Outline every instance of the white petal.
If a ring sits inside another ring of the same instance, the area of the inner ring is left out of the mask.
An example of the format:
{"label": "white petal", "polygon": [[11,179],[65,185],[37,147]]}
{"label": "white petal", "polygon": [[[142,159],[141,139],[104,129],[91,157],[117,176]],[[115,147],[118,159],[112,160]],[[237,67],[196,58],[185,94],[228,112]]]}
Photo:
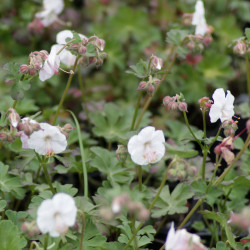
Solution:
{"label": "white petal", "polygon": [[211,124],[212,123],[215,123],[222,115],[221,111],[221,107],[214,104],[211,106],[209,113],[210,119]]}
{"label": "white petal", "polygon": [[173,244],[173,242],[175,235],[174,223],[172,221],[171,226],[171,227],[169,231],[168,232],[168,233],[165,245],[165,250],[172,250]]}
{"label": "white petal", "polygon": [[142,150],[144,149],[144,144],[139,140],[138,135],[135,135],[131,137],[128,142],[127,149],[128,147],[128,151],[130,154],[134,153],[132,152],[139,149]]}
{"label": "white petal", "polygon": [[227,94],[225,100],[226,101],[226,105],[229,106],[230,104],[232,107],[235,99],[234,97],[228,89]]}
{"label": "white petal", "polygon": [[63,0],[43,0],[43,5],[44,9],[49,10],[55,12],[55,14],[60,14],[62,11],[64,7],[64,3]]}
{"label": "white petal", "polygon": [[145,159],[145,154],[146,152],[140,149],[135,149],[131,154],[131,158],[133,162],[137,164],[142,166],[143,165],[148,165],[148,162],[146,158]]}
{"label": "white petal", "polygon": [[74,65],[76,58],[76,56],[72,54],[69,50],[65,49],[59,54],[60,61],[67,66],[70,67]]}
{"label": "white petal", "polygon": [[226,97],[225,99],[225,93],[223,89],[221,88],[218,89],[216,89],[213,94],[212,97],[214,101],[214,103],[218,104],[216,105],[222,104],[220,105],[224,105]]}
{"label": "white petal", "polygon": [[155,131],[155,132],[152,137],[152,140],[155,141],[160,142],[158,143],[162,142],[160,143],[165,143],[165,138],[162,130],[159,130]]}
{"label": "white petal", "polygon": [[138,136],[144,140],[151,140],[152,137],[154,132],[155,132],[155,128],[151,126],[148,126],[144,128],[139,132]]}
{"label": "white petal", "polygon": [[72,31],[68,30],[64,30],[60,32],[59,32],[56,37],[56,41],[58,44],[62,44],[63,45],[67,43],[66,40],[66,38],[73,38],[73,34]]}

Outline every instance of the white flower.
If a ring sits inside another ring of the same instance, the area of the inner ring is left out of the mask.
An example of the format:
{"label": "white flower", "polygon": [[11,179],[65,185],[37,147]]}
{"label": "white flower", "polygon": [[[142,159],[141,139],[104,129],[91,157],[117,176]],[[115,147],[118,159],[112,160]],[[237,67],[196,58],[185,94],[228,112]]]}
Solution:
{"label": "white flower", "polygon": [[195,34],[198,35],[202,35],[202,36],[208,31],[205,16],[205,11],[203,3],[203,1],[199,0],[196,2],[195,9],[195,13],[193,15],[192,24],[197,26],[196,27]]}
{"label": "white flower", "polygon": [[210,110],[209,114],[211,123],[213,123],[220,119],[222,123],[223,122],[232,118],[234,114],[234,107],[233,105],[234,101],[234,97],[229,90],[228,92],[227,90],[227,94],[225,97],[225,93],[223,89],[221,88],[217,89],[216,89],[212,96],[214,101],[214,102],[211,107]]}
{"label": "white flower", "polygon": [[43,234],[49,233],[51,237],[58,237],[62,234],[65,234],[70,226],[74,226],[76,218],[77,210],[74,199],[70,195],[63,193],[56,193],[52,199],[47,199],[42,202],[37,211],[37,218],[36,222],[39,229]]}
{"label": "white flower", "polygon": [[37,18],[41,19],[42,24],[46,27],[48,26],[57,20],[57,16],[61,13],[64,7],[64,3],[63,0],[43,0],[43,11],[39,12],[35,15]]}
{"label": "white flower", "polygon": [[182,229],[175,231],[173,222],[168,233],[165,245],[165,250],[193,250],[195,249],[199,250],[203,250],[208,249],[203,245],[202,245],[200,241],[200,237],[194,234],[189,233],[185,230],[187,229]]}
{"label": "white flower", "polygon": [[[66,47],[64,50],[60,52],[59,57],[61,62],[69,67],[74,65],[76,58],[76,56],[71,53]],[[64,30],[60,32],[59,32],[56,37],[56,41],[58,45],[57,45],[59,49],[58,48],[58,52],[67,42],[66,43],[66,38],[73,38],[73,35],[72,31],[68,30]],[[81,34],[78,34],[82,40],[83,39],[85,38],[87,41],[87,37]]]}
{"label": "white flower", "polygon": [[160,130],[155,131],[155,127],[149,126],[141,130],[139,134],[131,137],[128,143],[128,151],[130,154],[132,159],[136,164],[141,165],[147,165],[153,163],[155,163],[161,160],[165,153],[165,140],[163,132]]}
{"label": "white flower", "polygon": [[51,48],[50,54],[49,55],[45,61],[45,62],[42,68],[39,73],[39,79],[42,81],[44,81],[52,77],[53,75],[58,73],[59,72],[60,60],[59,55],[58,57],[57,53],[60,49],[61,48],[60,45],[53,45]]}
{"label": "white flower", "polygon": [[66,149],[67,145],[67,141],[65,135],[62,134],[58,128],[47,123],[39,123],[41,129],[32,133],[28,139],[27,141],[27,145],[29,149],[34,149],[38,154],[43,155],[49,156],[63,152]]}

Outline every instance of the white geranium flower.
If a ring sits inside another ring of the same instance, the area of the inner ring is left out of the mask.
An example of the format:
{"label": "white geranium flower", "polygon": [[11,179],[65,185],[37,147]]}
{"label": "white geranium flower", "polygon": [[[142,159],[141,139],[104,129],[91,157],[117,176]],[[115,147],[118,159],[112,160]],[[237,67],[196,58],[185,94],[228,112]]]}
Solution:
{"label": "white geranium flower", "polygon": [[65,135],[61,133],[59,129],[58,128],[47,123],[39,123],[41,129],[32,133],[28,139],[27,141],[27,145],[29,149],[34,149],[38,154],[43,155],[49,156],[63,152],[66,149],[67,145],[67,141]]}
{"label": "white geranium flower", "polygon": [[192,250],[196,249],[199,250],[203,250],[208,249],[201,243],[200,238],[200,237],[194,234],[192,234],[186,231],[186,229],[182,229],[175,231],[174,226],[173,222],[168,233],[165,245],[165,250]]}
{"label": "white geranium flower", "polygon": [[74,226],[76,218],[77,210],[74,199],[69,195],[65,193],[56,193],[52,199],[47,199],[42,202],[37,211],[37,218],[36,222],[39,229],[43,234],[48,233],[52,237],[58,237],[62,234],[65,234],[70,226]]}
{"label": "white geranium flower", "polygon": [[39,79],[42,81],[44,81],[50,78],[54,75],[58,73],[59,72],[60,60],[59,56],[57,54],[61,47],[60,45],[53,45],[51,48],[50,54],[49,55],[45,61],[43,66],[39,73]]}
{"label": "white geranium flower", "polygon": [[[60,52],[59,57],[61,62],[69,67],[74,65],[76,58],[76,56],[71,53],[66,47],[64,50]],[[73,34],[72,31],[68,30],[64,30],[60,32],[59,32],[56,37],[56,41],[58,45],[57,45],[59,49],[58,48],[58,52],[67,42],[66,43],[66,38],[73,38]],[[87,41],[87,37],[81,34],[77,34],[82,38],[80,39],[84,39],[84,37]]]}
{"label": "white geranium flower", "polygon": [[205,16],[205,11],[203,3],[203,1],[199,0],[196,2],[195,9],[195,13],[193,15],[192,24],[197,26],[196,27],[195,34],[204,36],[204,35],[207,31],[207,26]]}
{"label": "white geranium flower", "polygon": [[50,25],[57,20],[57,16],[61,13],[64,7],[64,3],[63,0],[43,0],[43,11],[39,12],[35,15],[37,18],[41,19],[42,24],[46,27]]}
{"label": "white geranium flower", "polygon": [[234,107],[233,105],[234,101],[234,97],[229,90],[228,92],[227,90],[227,94],[225,97],[225,93],[223,89],[221,88],[217,89],[216,89],[212,96],[214,101],[214,102],[211,107],[210,110],[209,114],[211,123],[213,123],[220,119],[222,123],[223,121],[231,119],[234,115]]}
{"label": "white geranium flower", "polygon": [[147,165],[153,163],[155,163],[161,160],[165,153],[165,140],[163,132],[160,130],[156,130],[155,132],[155,128],[151,126],[148,126],[141,130],[139,134],[131,137],[128,143],[128,151],[130,154],[132,159],[136,164],[141,165]]}

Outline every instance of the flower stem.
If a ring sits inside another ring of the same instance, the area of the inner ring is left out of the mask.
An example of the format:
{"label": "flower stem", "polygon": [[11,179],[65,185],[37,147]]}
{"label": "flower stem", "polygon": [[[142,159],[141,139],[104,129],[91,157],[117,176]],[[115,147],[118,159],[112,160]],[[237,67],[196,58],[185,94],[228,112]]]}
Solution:
{"label": "flower stem", "polygon": [[17,100],[14,100],[12,107],[14,110],[17,103]]}
{"label": "flower stem", "polygon": [[82,250],[83,246],[84,231],[85,227],[85,215],[83,211],[82,210],[78,210],[78,211],[81,215],[82,219],[82,227],[81,236],[79,250]]}
{"label": "flower stem", "polygon": [[37,242],[36,241],[32,241],[30,245],[30,248],[28,249],[32,250],[33,248],[34,245],[37,249],[41,249],[40,248]]}
{"label": "flower stem", "polygon": [[139,191],[142,191],[142,166],[139,165],[138,168],[138,175],[139,187]]}
{"label": "flower stem", "polygon": [[246,140],[244,145],[233,161],[224,171],[219,178],[215,181],[214,185],[217,186],[223,181],[225,177],[232,168],[234,165],[238,160],[244,152],[248,147],[250,144],[250,134],[249,134]]}
{"label": "flower stem", "polygon": [[206,137],[206,111],[202,110],[203,124],[203,129],[204,135],[203,136],[205,140]]}
{"label": "flower stem", "polygon": [[[134,235],[136,231],[135,224],[135,220],[136,222],[135,218],[133,218],[131,224],[132,232]],[[137,250],[138,250],[138,245],[136,237],[134,237],[134,249]]]}
{"label": "flower stem", "polygon": [[[163,178],[157,193],[154,199],[149,208],[149,211],[150,213],[153,208],[158,199],[163,188],[165,184],[167,179],[168,171],[172,166],[174,164],[175,160],[171,160],[173,161],[171,162],[166,170]],[[124,250],[128,248],[133,240],[136,236],[138,232],[143,225],[143,223],[140,223],[138,227],[136,229],[131,238],[123,249]]]}
{"label": "flower stem", "polygon": [[205,168],[206,162],[208,151],[207,147],[205,146],[203,150],[203,154],[202,169],[202,180],[205,180]]}
{"label": "flower stem", "polygon": [[[57,119],[62,106],[65,98],[67,94],[71,84],[72,80],[74,74],[70,74],[68,80],[64,91],[58,106],[54,119],[52,123],[52,125],[55,125]],[[79,59],[79,57],[76,58],[72,71],[73,70],[74,73]]]}
{"label": "flower stem", "polygon": [[55,194],[56,192],[54,188],[50,179],[50,178],[47,168],[46,163],[42,163],[42,165],[45,176],[46,179],[48,184],[50,187],[52,193]]}
{"label": "flower stem", "polygon": [[245,58],[246,64],[246,68],[247,82],[248,94],[249,102],[249,106],[250,104],[250,75],[249,60],[248,55],[247,53]]}
{"label": "flower stem", "polygon": [[72,43],[75,39],[73,39],[71,40],[62,47],[57,53],[58,56],[68,45]]}
{"label": "flower stem", "polygon": [[[145,103],[142,111],[141,112],[137,122],[135,126],[135,129],[139,129],[138,128],[143,117],[153,98],[157,92],[157,91],[161,85],[164,80],[165,80],[167,76],[167,72],[166,74],[164,74],[160,82],[157,86],[153,94],[149,97]],[[168,71],[170,71],[176,60],[177,56],[176,52],[175,54],[176,47],[174,46],[171,51],[169,57],[169,58],[174,54],[173,60],[172,61],[167,70]]]}
{"label": "flower stem", "polygon": [[136,119],[138,113],[139,105],[140,107],[141,96],[142,98],[143,91],[140,91],[138,96],[135,110],[132,122],[130,129],[130,131],[133,131]]}
{"label": "flower stem", "polygon": [[86,94],[85,96],[84,86],[81,74],[81,70],[80,65],[77,66],[78,74],[78,80],[81,92],[82,102],[83,100],[84,110],[86,115],[87,121],[89,128],[91,128],[91,124],[89,116],[89,112],[87,107]]}
{"label": "flower stem", "polygon": [[220,165],[222,158],[222,156],[219,157],[217,153],[216,156],[216,163],[212,178],[211,179],[211,180],[208,186],[209,188],[211,186],[215,178],[217,170],[218,170],[218,168]]}
{"label": "flower stem", "polygon": [[189,131],[193,137],[196,142],[200,145],[201,149],[203,149],[203,146],[200,141],[195,135],[192,130],[189,124],[187,116],[185,111],[183,111],[184,119]]}
{"label": "flower stem", "polygon": [[47,250],[48,242],[48,240],[49,236],[47,232],[44,236],[44,242],[43,247],[44,245],[44,250]]}

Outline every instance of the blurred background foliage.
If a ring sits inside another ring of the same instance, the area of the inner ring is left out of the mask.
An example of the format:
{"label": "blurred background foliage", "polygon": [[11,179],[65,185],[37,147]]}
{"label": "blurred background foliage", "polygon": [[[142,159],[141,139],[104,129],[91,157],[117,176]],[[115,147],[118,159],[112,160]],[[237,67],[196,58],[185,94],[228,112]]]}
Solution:
{"label": "blurred background foliage", "polygon": [[[42,34],[34,34],[28,28],[28,24],[34,19],[34,15],[42,6],[42,1],[34,0],[2,0],[0,7],[0,67],[9,62],[27,63],[29,52],[45,49],[49,51],[51,46],[55,43],[56,32],[66,29],[74,30],[87,36],[96,35],[106,41],[105,53],[109,54],[102,67],[98,69],[94,68],[82,69],[81,74],[85,89],[85,98],[91,112],[103,108],[102,102],[115,102],[124,109],[135,105],[139,81],[135,76],[124,73],[130,66],[137,63],[141,57],[145,61],[153,54],[162,58],[166,59],[172,46],[166,43],[166,33],[173,29],[183,29],[194,35],[194,26],[183,26],[181,17],[185,13],[194,13],[195,0],[84,0],[66,0],[64,10],[60,17],[64,24],[54,24],[50,27],[45,29]],[[230,89],[236,97],[247,92],[246,87],[244,60],[233,54],[232,41],[242,36],[245,27],[249,26],[250,18],[250,2],[239,0],[204,0],[207,23],[214,28],[212,43],[202,52],[201,60],[194,65],[189,63],[187,59],[179,57],[171,72],[160,89],[150,108],[154,115],[153,120],[156,126],[166,126],[163,120],[174,115],[162,111],[161,103],[164,96],[182,92],[188,104],[192,104],[193,119],[199,111],[197,100],[203,96],[211,96],[215,88]],[[20,101],[17,108],[21,115],[42,110],[45,117],[52,113],[59,101],[67,80],[67,74],[61,72],[59,76],[55,76],[44,83],[36,77],[31,82],[31,88],[25,95],[24,100]],[[65,106],[77,113],[82,120],[86,118],[82,109],[82,99],[79,94],[78,78],[74,76],[74,81]],[[2,70],[0,76],[1,85],[0,98],[0,110],[6,110],[12,102],[10,95],[11,81],[6,81]],[[158,114],[158,119],[154,116]]]}

